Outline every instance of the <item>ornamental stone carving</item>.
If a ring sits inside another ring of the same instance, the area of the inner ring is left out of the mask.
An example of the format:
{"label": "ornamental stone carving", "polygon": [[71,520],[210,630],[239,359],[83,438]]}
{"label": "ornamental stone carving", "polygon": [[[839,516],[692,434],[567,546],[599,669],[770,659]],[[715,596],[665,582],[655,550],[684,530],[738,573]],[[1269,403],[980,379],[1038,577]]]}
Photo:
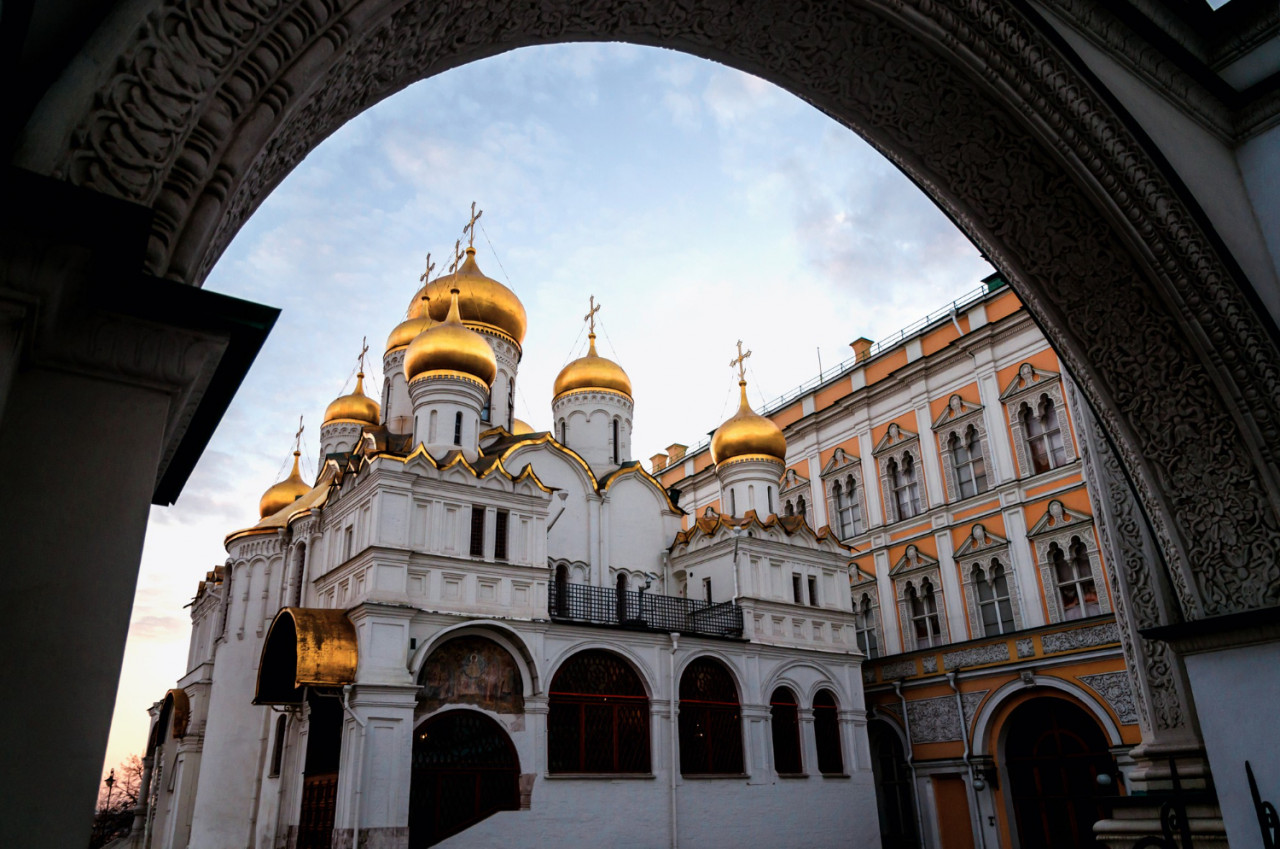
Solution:
{"label": "ornamental stone carving", "polygon": [[908,659],[895,661],[883,664],[880,668],[882,680],[891,680],[909,677],[918,674],[919,670],[914,660]]}
{"label": "ornamental stone carving", "polygon": [[615,40],[658,45],[713,58],[777,82],[857,131],[928,193],[1006,276],[1040,324],[1114,444],[1165,561],[1181,619],[1194,619],[1280,604],[1280,350],[1242,287],[1240,273],[1172,182],[1146,138],[1139,138],[1033,13],[1008,0],[756,4],[744,9],[720,0],[657,0],[640,8],[618,0],[586,4],[391,0],[139,0],[90,41],[85,53],[110,58],[63,77],[31,119],[15,161],[21,167],[140,203],[155,211],[145,267],[156,276],[198,284],[250,213],[311,148],[352,116],[408,84],[468,61],[528,44],[583,40]]}
{"label": "ornamental stone carving", "polygon": [[[961,726],[953,695],[933,698],[908,701],[907,707],[912,743],[942,742],[961,739]],[[961,695],[965,723],[971,722],[976,710],[989,691],[984,690]]]}
{"label": "ornamental stone carving", "polygon": [[1127,672],[1119,671],[1094,675],[1081,676],[1080,680],[1096,692],[1112,708],[1120,722],[1124,724],[1135,724],[1139,718],[1135,707],[1133,691],[1130,687]]}
{"label": "ornamental stone carving", "polygon": [[1114,622],[1107,622],[1102,624],[1063,631],[1047,633],[1041,636],[1041,644],[1046,654],[1056,653],[1078,649],[1120,643],[1119,632]]}
{"label": "ornamental stone carving", "polygon": [[932,424],[942,462],[943,475],[947,501],[954,502],[985,491],[988,487],[985,476],[981,485],[977,486],[977,479],[974,475],[975,492],[962,495],[958,478],[957,457],[952,443],[969,448],[969,430],[973,431],[972,439],[975,450],[970,449],[985,469],[991,455],[991,451],[983,415],[983,406],[975,402],[966,401],[958,394],[952,394],[947,405]]}
{"label": "ornamental stone carving", "polygon": [[943,668],[948,671],[962,667],[983,665],[1008,661],[1010,657],[1008,645],[1004,643],[993,644],[973,647],[949,652],[943,654]]}

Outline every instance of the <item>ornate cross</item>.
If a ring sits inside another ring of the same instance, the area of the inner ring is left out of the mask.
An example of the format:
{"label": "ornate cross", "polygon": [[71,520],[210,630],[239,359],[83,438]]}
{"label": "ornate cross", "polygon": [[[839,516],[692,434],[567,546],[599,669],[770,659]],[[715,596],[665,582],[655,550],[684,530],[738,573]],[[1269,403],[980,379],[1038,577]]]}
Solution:
{"label": "ornate cross", "polygon": [[362,348],[359,357],[360,368],[359,369],[360,373],[364,373],[364,362],[369,348],[367,344],[367,336],[362,338]]}
{"label": "ornate cross", "polygon": [[730,366],[738,368],[740,381],[745,381],[745,360],[752,355],[750,349],[744,353],[742,349],[742,340],[738,340],[736,344],[737,346],[738,356],[730,361]]}
{"label": "ornate cross", "polygon": [[476,212],[476,202],[471,202],[471,214],[469,222],[464,228],[463,233],[469,236],[469,247],[474,247],[474,237],[475,225],[482,215],[483,211]]}
{"label": "ornate cross", "polygon": [[591,295],[589,300],[590,308],[588,313],[584,317],[584,321],[589,321],[589,332],[594,336],[594,315],[600,311],[600,305],[595,304],[594,299],[594,295]]}
{"label": "ornate cross", "polygon": [[424,273],[419,277],[420,282],[428,282],[432,271],[434,270],[435,266],[431,261],[431,255],[429,252],[426,256],[426,267]]}
{"label": "ornate cross", "polygon": [[295,452],[300,453],[300,447],[301,437],[304,431],[303,418],[301,415],[299,421],[299,427],[295,435]]}
{"label": "ornate cross", "polygon": [[450,268],[450,273],[456,273],[461,261],[460,240],[455,240],[455,249],[454,260]]}

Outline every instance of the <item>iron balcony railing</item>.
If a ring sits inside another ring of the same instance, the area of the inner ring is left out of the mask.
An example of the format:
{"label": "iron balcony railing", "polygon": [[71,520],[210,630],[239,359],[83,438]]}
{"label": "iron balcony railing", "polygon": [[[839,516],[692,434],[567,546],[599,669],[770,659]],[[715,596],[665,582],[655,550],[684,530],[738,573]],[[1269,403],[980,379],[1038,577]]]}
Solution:
{"label": "iron balcony railing", "polygon": [[675,632],[718,637],[740,638],[743,631],[743,616],[741,607],[733,602],[716,603],[650,593],[643,590],[623,590],[572,583],[551,582],[549,596],[549,614],[553,621],[609,626],[663,632]]}

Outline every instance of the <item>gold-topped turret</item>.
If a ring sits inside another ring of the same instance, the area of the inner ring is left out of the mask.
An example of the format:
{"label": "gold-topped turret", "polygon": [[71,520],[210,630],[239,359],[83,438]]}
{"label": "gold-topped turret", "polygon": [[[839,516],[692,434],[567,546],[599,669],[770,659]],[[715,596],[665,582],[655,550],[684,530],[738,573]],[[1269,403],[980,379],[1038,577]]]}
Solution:
{"label": "gold-topped turret", "polygon": [[632,387],[628,376],[617,363],[598,355],[595,344],[594,319],[600,308],[591,295],[589,311],[583,319],[589,323],[589,349],[586,355],[571,362],[563,368],[555,380],[553,388],[553,401],[570,392],[584,390],[596,390],[614,392],[632,399]]}
{"label": "gold-topped turret", "polygon": [[499,336],[521,346],[527,329],[527,314],[521,301],[508,287],[484,274],[476,264],[474,242],[475,228],[483,211],[476,212],[473,202],[471,219],[463,229],[471,241],[463,254],[459,242],[455,244],[455,262],[449,273],[424,284],[414,296],[407,313],[407,319],[429,318],[436,322],[443,321],[449,309],[449,292],[455,288],[460,292],[459,309],[462,322],[474,330]]}
{"label": "gold-topped turret", "polygon": [[311,486],[302,479],[299,466],[300,450],[294,450],[292,470],[288,477],[268,488],[261,498],[259,504],[260,518],[265,518],[280,511],[311,490]]}
{"label": "gold-topped turret", "polygon": [[737,343],[738,356],[729,363],[739,369],[740,405],[738,411],[718,428],[712,437],[711,446],[712,460],[718,465],[734,460],[761,459],[785,462],[786,441],[781,429],[771,420],[753,412],[746,396],[745,361],[751,354],[750,350],[743,353],[741,339]]}
{"label": "gold-topped turret", "polygon": [[459,290],[455,287],[450,293],[449,309],[444,319],[418,335],[409,346],[405,354],[404,369],[409,381],[431,374],[445,376],[450,374],[480,381],[487,387],[491,386],[497,372],[497,362],[493,350],[483,336],[466,326],[460,317]]}
{"label": "gold-topped turret", "polygon": [[329,404],[326,409],[322,424],[328,424],[334,422],[352,422],[377,426],[380,422],[380,404],[364,394],[363,381],[365,375],[363,369],[364,358],[368,351],[367,338],[362,343],[362,350],[360,356],[360,368],[357,374],[357,382],[353,392],[339,397]]}

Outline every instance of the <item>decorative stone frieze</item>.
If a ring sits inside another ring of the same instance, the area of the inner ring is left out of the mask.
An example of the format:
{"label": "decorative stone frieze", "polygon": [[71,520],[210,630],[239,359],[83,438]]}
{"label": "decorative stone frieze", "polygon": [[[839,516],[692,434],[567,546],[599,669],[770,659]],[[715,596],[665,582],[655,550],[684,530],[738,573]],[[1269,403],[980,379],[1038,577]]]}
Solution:
{"label": "decorative stone frieze", "polygon": [[997,643],[988,645],[977,646],[943,653],[943,668],[948,671],[962,667],[984,665],[993,663],[1004,662],[1010,660],[1009,649],[1007,643]]}
{"label": "decorative stone frieze", "polygon": [[1120,634],[1114,622],[1108,622],[1101,624],[1068,630],[1047,633],[1041,636],[1041,643],[1045,653],[1049,654],[1116,643],[1120,643]]}
{"label": "decorative stone frieze", "polygon": [[1126,724],[1134,724],[1138,720],[1133,691],[1130,686],[1127,671],[1119,671],[1094,675],[1081,676],[1080,680],[1100,695],[1115,712],[1120,722]]}
{"label": "decorative stone frieze", "polygon": [[[960,719],[957,713],[955,698],[949,695],[940,697],[908,701],[907,707],[912,743],[944,742],[962,739]],[[965,721],[970,723],[988,690],[961,694]]]}

